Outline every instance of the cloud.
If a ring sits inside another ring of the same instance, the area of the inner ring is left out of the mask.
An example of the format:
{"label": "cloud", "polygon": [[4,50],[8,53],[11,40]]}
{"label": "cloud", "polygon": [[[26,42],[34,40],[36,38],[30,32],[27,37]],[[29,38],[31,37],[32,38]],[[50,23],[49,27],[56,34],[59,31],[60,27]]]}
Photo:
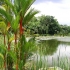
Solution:
{"label": "cloud", "polygon": [[54,3],[61,2],[61,0],[60,0],[36,0],[35,3],[35,4],[47,1],[56,2]]}
{"label": "cloud", "polygon": [[40,13],[35,16],[39,16],[43,14],[47,15],[51,15],[55,17],[58,21],[60,24],[65,24],[70,25],[69,22],[70,24],[70,3],[69,5],[70,1],[70,0],[60,0],[62,1],[55,3],[57,2],[53,2],[56,0],[50,1],[52,0],[46,0],[48,1],[39,2],[35,4],[34,4],[31,6],[40,11]]}

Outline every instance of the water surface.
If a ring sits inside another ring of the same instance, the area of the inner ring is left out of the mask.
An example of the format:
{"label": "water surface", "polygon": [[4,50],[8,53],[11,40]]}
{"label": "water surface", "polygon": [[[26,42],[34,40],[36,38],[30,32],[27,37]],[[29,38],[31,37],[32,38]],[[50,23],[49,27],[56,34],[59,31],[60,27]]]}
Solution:
{"label": "water surface", "polygon": [[[43,61],[41,62],[49,66],[55,66],[53,65],[58,66],[61,64],[62,65],[66,65],[70,63],[70,38],[63,38],[65,37],[61,38],[54,39],[46,40],[42,40],[38,41],[38,48],[39,48],[37,52],[37,54],[34,59],[38,62],[38,61]],[[40,60],[40,59],[41,59],[42,60]]]}

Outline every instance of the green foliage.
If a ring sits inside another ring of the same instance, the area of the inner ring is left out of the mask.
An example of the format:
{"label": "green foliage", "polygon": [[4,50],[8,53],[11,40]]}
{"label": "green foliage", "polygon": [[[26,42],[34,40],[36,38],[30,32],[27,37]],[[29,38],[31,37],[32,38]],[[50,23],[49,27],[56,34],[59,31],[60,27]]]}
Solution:
{"label": "green foliage", "polygon": [[[35,46],[34,41],[33,39],[28,41],[27,41],[24,33],[24,29],[23,29],[25,24],[26,24],[32,19],[34,15],[38,13],[40,11],[38,11],[33,8],[30,9],[31,5],[33,4],[35,0],[19,0],[21,1],[17,0],[13,0],[13,4],[11,1],[12,0],[5,0],[5,5],[4,9],[2,8],[0,8],[0,14],[2,18],[1,19],[0,25],[0,29],[3,33],[4,39],[3,38],[4,42],[4,45],[7,45],[5,46],[3,46],[7,49],[5,50],[0,47],[1,48],[1,52],[4,52],[3,53],[3,54],[1,53],[1,56],[3,55],[4,57],[4,61],[3,61],[5,66],[5,70],[6,70],[7,67],[7,70],[13,70],[13,67],[17,70],[18,69],[23,70],[25,69],[24,65],[25,65],[27,59],[29,58],[30,54],[32,54],[32,51],[35,50]],[[16,45],[13,45],[12,41],[15,40],[14,44]],[[15,37],[12,37],[12,33],[14,36]],[[15,64],[16,67],[14,67]],[[23,34],[20,33],[22,32]],[[4,18],[4,22],[3,20]]]}
{"label": "green foliage", "polygon": [[[39,13],[39,11],[32,9],[30,9],[28,13],[25,15],[23,25],[28,23],[33,17],[35,14]],[[28,21],[28,22],[27,23],[27,21]]]}
{"label": "green foliage", "polygon": [[60,26],[57,20],[52,16],[47,16],[43,15],[41,16],[36,18],[35,16],[32,20],[31,20],[29,25],[28,25],[27,29],[31,29],[30,30],[32,34],[32,30],[34,34],[38,34],[36,33],[41,34],[48,34],[53,35],[58,33],[59,31],[60,33]]}
{"label": "green foliage", "polygon": [[19,25],[19,20],[20,18],[18,14],[15,19],[14,17],[11,24],[11,25],[14,32],[17,32]]}
{"label": "green foliage", "polygon": [[60,25],[61,29],[61,30],[60,34],[64,36],[64,35],[68,35],[70,32],[70,26],[64,25]]}
{"label": "green foliage", "polygon": [[9,53],[8,51],[8,56],[9,54],[11,58],[14,63],[15,63],[17,59],[16,54],[14,51],[10,51]]}
{"label": "green foliage", "polygon": [[24,35],[23,34],[21,41],[22,41],[22,45],[21,50],[22,54],[26,53],[28,54],[27,56],[27,58],[29,54],[28,53],[30,53],[36,51],[35,40],[36,39],[32,38],[27,41]]}
{"label": "green foliage", "polygon": [[0,15],[4,16],[6,20],[10,22],[11,20],[11,15],[3,9],[1,7],[0,10]]}
{"label": "green foliage", "polygon": [[30,30],[30,34],[37,33],[38,33],[38,28],[40,24],[36,17],[33,17],[31,21],[30,21],[28,25],[26,25],[27,31]]}
{"label": "green foliage", "polygon": [[1,21],[0,24],[0,29],[3,34],[6,34],[6,26],[5,22]]}
{"label": "green foliage", "polygon": [[70,31],[70,26],[64,25],[60,25],[58,21],[57,22],[57,18],[56,20],[55,17],[47,15],[45,16],[46,15],[41,15],[43,16],[35,17],[30,21],[28,25],[25,26],[27,30],[26,29],[27,32],[30,31],[29,33],[32,34],[36,34],[45,35],[49,35],[47,34],[52,35],[64,35],[62,36],[67,35],[69,35]]}

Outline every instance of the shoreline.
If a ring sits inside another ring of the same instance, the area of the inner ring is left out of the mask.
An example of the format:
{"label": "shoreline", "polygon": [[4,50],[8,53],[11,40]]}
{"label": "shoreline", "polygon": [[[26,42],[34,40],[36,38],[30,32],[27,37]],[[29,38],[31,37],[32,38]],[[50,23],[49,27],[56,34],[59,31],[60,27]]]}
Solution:
{"label": "shoreline", "polygon": [[65,37],[61,36],[38,36],[40,37],[35,37],[37,41],[38,40],[48,40],[55,39],[59,41],[70,42],[70,36],[63,36]]}

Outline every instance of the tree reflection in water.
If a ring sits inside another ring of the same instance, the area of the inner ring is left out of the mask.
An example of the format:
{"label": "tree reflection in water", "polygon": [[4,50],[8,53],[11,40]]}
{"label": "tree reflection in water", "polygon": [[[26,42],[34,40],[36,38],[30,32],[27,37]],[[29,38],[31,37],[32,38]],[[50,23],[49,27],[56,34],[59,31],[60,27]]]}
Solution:
{"label": "tree reflection in water", "polygon": [[41,40],[38,45],[39,47],[39,51],[37,51],[41,54],[46,55],[51,55],[55,53],[60,42],[54,39],[50,40]]}

